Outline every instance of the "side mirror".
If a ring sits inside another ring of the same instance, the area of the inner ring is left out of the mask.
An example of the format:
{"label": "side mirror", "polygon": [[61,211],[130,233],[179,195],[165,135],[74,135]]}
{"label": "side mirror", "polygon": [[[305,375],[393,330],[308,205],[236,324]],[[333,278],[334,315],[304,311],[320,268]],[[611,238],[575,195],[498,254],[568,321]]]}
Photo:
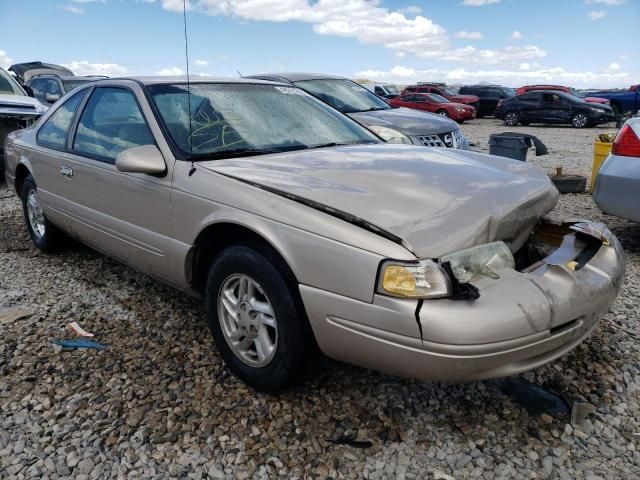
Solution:
{"label": "side mirror", "polygon": [[62,97],[58,94],[46,93],[45,98],[46,102],[50,103],[54,103]]}
{"label": "side mirror", "polygon": [[166,165],[163,157],[158,148],[154,145],[143,145],[145,146],[134,147],[123,151],[117,156],[115,164],[118,171],[130,173],[140,173],[152,175],[160,175],[166,172]]}

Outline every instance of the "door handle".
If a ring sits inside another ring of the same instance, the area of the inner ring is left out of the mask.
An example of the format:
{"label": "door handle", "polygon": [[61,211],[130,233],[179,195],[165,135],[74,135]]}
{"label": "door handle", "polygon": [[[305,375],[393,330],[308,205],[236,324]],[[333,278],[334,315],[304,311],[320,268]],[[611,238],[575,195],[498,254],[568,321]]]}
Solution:
{"label": "door handle", "polygon": [[72,178],[73,176],[73,169],[67,166],[62,166],[60,169],[60,174],[68,178]]}

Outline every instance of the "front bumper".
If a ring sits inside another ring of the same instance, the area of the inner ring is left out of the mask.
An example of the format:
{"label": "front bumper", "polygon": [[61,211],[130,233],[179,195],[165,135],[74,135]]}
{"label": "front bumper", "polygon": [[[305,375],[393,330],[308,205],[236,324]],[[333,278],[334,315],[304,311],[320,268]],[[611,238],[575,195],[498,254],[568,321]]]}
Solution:
{"label": "front bumper", "polygon": [[614,301],[624,276],[624,256],[619,242],[608,230],[604,230],[608,245],[603,244],[592,258],[579,270],[573,270],[568,266],[576,255],[567,242],[531,272],[500,271],[500,280],[484,279],[476,284],[480,289],[481,297],[474,301],[433,300],[420,303],[375,295],[372,303],[361,302],[303,285],[300,290],[315,337],[322,351],[329,357],[392,374],[426,380],[475,380],[513,375],[539,367],[563,355],[574,348],[588,336]]}
{"label": "front bumper", "polygon": [[612,112],[604,112],[600,113],[592,113],[590,116],[590,121],[593,123],[605,123],[614,122],[616,119],[615,114]]}

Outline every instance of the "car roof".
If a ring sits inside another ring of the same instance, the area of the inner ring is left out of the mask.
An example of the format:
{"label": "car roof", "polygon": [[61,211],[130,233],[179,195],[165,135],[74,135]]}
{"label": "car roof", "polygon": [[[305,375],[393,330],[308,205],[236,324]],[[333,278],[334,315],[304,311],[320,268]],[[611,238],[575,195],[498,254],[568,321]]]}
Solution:
{"label": "car roof", "polygon": [[[519,96],[527,94],[531,94],[533,93],[538,94],[542,94],[544,93],[558,95],[569,98],[574,99],[578,97],[575,97],[575,96],[563,91],[556,90],[552,90],[536,89],[537,90],[526,92],[525,92]],[[512,98],[516,98],[518,97],[514,97]]]}
{"label": "car roof", "polygon": [[280,82],[291,83],[299,81],[329,79],[338,79],[343,80],[345,77],[334,76],[325,74],[297,72],[281,72],[277,73],[256,74],[244,77],[244,78],[270,80]]}
{"label": "car roof", "polygon": [[94,80],[101,79],[105,79],[109,78],[105,76],[91,75],[84,76],[68,75],[64,75],[64,76],[51,73],[47,74],[39,74],[31,77],[29,81],[31,81],[40,78],[59,78],[60,80],[67,81],[79,80],[94,79]]}
{"label": "car roof", "polygon": [[222,83],[233,84],[267,84],[282,83],[244,77],[222,77],[200,76],[190,76],[188,79],[187,76],[133,76],[129,77],[120,77],[100,79],[96,80],[97,83],[111,83],[114,81],[133,81],[139,84],[143,85],[180,84],[185,84],[188,82],[192,84],[201,84],[205,83],[212,84],[218,84]]}

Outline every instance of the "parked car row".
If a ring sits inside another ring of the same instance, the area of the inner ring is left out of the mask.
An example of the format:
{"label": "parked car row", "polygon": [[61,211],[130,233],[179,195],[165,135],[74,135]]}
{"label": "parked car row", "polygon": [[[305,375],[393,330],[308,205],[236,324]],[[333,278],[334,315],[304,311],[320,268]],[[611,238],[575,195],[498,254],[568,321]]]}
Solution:
{"label": "parked car row", "polygon": [[[577,129],[617,120],[622,113],[635,112],[640,109],[640,91],[633,87],[624,92],[597,92],[591,95],[587,95],[573,88],[559,85],[528,85],[516,89],[490,84],[468,85],[457,88],[441,83],[423,82],[405,87],[399,94],[389,95],[390,87],[385,84],[373,84],[366,87],[384,98],[393,106],[399,106],[437,113],[454,119],[459,122],[475,117],[480,118],[490,115],[503,119],[507,125],[540,123],[571,124]],[[470,115],[459,104],[472,106],[475,110],[475,115]],[[448,100],[452,104],[445,106],[442,99]],[[565,94],[553,96],[553,92]],[[538,91],[545,95],[535,95]]]}
{"label": "parked car row", "polygon": [[496,118],[502,119],[508,127],[520,124],[527,125],[534,123],[569,124],[576,128],[584,128],[614,121],[616,117],[611,107],[603,104],[587,102],[573,95],[557,90],[534,90],[499,102],[495,112]]}
{"label": "parked car row", "polygon": [[[435,114],[391,107],[369,91],[344,78],[305,74],[266,75],[271,82],[254,78],[231,79],[137,78],[103,79],[82,84],[65,94],[32,126],[10,133],[5,144],[7,182],[22,200],[26,228],[36,248],[51,252],[69,235],[141,271],[205,300],[206,314],[215,345],[231,371],[255,389],[278,391],[301,379],[317,348],[332,358],[390,373],[423,379],[466,380],[508,376],[539,367],[572,350],[590,334],[614,300],[622,283],[624,264],[622,245],[604,225],[587,222],[550,224],[542,218],[555,206],[559,193],[542,170],[529,163],[468,151],[456,123]],[[434,136],[452,149],[425,148],[424,131],[442,130]]]}

